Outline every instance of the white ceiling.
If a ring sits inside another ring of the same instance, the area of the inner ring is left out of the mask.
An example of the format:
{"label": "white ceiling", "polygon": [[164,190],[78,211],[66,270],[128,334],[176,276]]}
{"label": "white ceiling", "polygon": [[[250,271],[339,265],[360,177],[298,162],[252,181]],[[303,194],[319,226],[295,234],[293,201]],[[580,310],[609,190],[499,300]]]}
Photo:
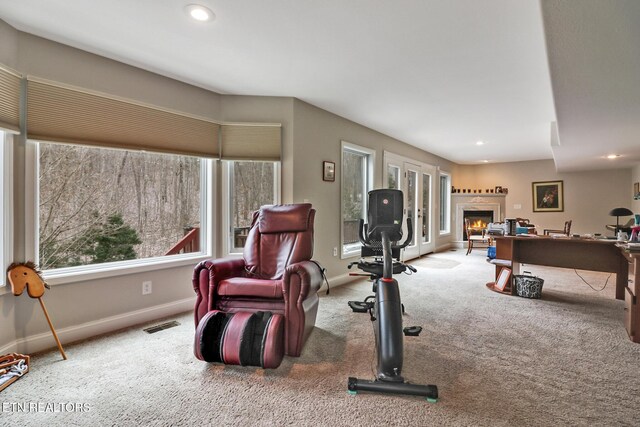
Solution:
{"label": "white ceiling", "polygon": [[[552,148],[557,167],[563,170],[576,170],[631,166],[640,163],[640,0],[582,0],[578,1],[542,0],[551,75],[560,140],[560,146]],[[613,161],[604,158],[609,153],[616,153],[623,156]]]}
{"label": "white ceiling", "polygon": [[[581,101],[566,95],[574,91],[571,81],[553,85],[559,116],[560,147],[551,147],[551,122],[556,122],[540,3],[536,0],[268,0],[0,0],[0,18],[22,30],[222,93],[231,94],[293,96],[438,155],[462,164],[555,158],[558,169],[614,167],[600,157],[616,148],[615,141],[585,138],[579,120],[572,121],[572,103]],[[553,75],[563,75],[566,65],[571,69],[573,48],[556,51],[552,43],[562,35],[562,19],[550,26],[553,37],[548,36]],[[190,20],[182,9],[189,3],[205,4],[218,15],[215,21],[203,24]],[[635,129],[639,126],[637,103],[635,111]],[[487,143],[480,147],[475,144],[479,139]],[[640,161],[640,146],[634,160]]]}

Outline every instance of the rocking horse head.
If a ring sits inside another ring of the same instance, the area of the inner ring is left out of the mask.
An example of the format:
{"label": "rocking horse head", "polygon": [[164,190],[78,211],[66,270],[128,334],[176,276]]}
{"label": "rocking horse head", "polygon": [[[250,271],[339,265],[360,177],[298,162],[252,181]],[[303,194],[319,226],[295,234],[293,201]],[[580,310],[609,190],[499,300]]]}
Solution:
{"label": "rocking horse head", "polygon": [[13,294],[17,296],[22,294],[25,288],[27,288],[28,295],[33,298],[40,298],[44,293],[44,288],[50,289],[49,285],[44,282],[41,273],[33,262],[26,262],[24,263],[14,263],[9,266],[7,270],[8,279],[12,289]]}

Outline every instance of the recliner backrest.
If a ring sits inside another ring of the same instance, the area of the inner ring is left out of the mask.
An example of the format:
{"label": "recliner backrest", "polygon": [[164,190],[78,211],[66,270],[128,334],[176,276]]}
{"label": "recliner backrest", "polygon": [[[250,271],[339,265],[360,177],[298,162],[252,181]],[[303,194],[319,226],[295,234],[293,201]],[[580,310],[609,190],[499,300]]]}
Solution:
{"label": "recliner backrest", "polygon": [[275,280],[281,279],[287,266],[292,264],[311,259],[313,252],[313,228],[315,212],[310,203],[300,204],[263,206],[260,210],[255,212],[243,252],[247,276],[264,279]]}

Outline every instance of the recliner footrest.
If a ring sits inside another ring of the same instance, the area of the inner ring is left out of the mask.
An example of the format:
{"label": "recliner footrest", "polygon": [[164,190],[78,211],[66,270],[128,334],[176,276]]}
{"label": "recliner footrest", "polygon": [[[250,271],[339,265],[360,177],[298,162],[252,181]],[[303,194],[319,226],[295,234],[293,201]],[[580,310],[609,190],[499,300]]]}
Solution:
{"label": "recliner footrest", "polygon": [[284,356],[284,319],[282,315],[269,312],[246,312],[228,313],[215,310],[206,314],[201,320],[197,327],[194,345],[194,353],[197,358],[209,362],[219,362],[232,365],[257,366],[264,368],[278,368]]}
{"label": "recliner footrest", "polygon": [[194,345],[194,355],[200,360],[211,362],[222,362],[221,351],[221,342],[223,333],[227,323],[233,315],[216,310],[207,313],[200,321],[196,329]]}

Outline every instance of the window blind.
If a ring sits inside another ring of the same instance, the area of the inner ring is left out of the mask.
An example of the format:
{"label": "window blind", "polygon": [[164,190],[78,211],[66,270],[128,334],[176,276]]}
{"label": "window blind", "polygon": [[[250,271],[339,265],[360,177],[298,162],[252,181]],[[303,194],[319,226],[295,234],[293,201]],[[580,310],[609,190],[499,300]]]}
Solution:
{"label": "window blind", "polygon": [[204,157],[218,157],[219,135],[220,124],[208,120],[94,92],[29,77],[27,84],[27,138],[36,140],[137,150],[153,151]]}
{"label": "window blind", "polygon": [[0,128],[11,132],[20,133],[20,103],[21,79],[20,75],[1,66],[0,67]]}
{"label": "window blind", "polygon": [[227,160],[248,160],[271,161],[279,161],[281,158],[281,125],[277,124],[272,125],[230,124],[225,124],[221,126],[221,158]]}

